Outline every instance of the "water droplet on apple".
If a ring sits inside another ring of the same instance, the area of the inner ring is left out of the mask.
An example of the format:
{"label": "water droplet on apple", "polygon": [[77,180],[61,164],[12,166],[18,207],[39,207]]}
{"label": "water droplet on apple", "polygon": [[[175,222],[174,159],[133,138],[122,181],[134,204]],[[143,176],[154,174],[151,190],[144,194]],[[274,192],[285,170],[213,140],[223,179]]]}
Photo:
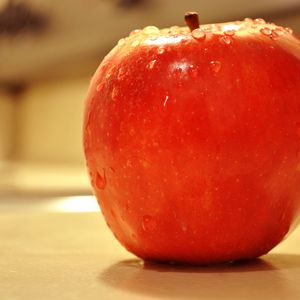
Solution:
{"label": "water droplet on apple", "polygon": [[218,25],[216,24],[207,24],[209,25],[204,25],[203,28],[206,32],[210,32],[217,31],[220,29]]}
{"label": "water droplet on apple", "polygon": [[136,234],[132,233],[131,236],[134,240],[135,239],[137,238]]}
{"label": "water droplet on apple", "polygon": [[253,22],[253,19],[248,17],[243,19],[245,20],[243,21],[251,23]]}
{"label": "water droplet on apple", "polygon": [[274,32],[279,36],[281,36],[285,34],[285,32],[283,28],[281,27],[279,27],[273,30],[273,32]]}
{"label": "water droplet on apple", "polygon": [[183,71],[181,67],[176,67],[174,70],[174,76],[176,77],[180,77],[182,73],[182,71]]}
{"label": "water droplet on apple", "polygon": [[272,40],[277,40],[279,36],[275,30],[272,30],[272,33],[270,37]]}
{"label": "water droplet on apple", "polygon": [[192,34],[192,37],[197,40],[200,41],[205,39],[206,35],[206,33],[202,30],[199,28],[195,29],[194,29],[191,34]]}
{"label": "water droplet on apple", "polygon": [[170,96],[166,95],[164,101],[163,105],[165,108],[169,99],[169,97]]}
{"label": "water droplet on apple", "polygon": [[116,218],[116,215],[113,209],[110,209],[110,212],[113,218]]}
{"label": "water droplet on apple", "polygon": [[118,72],[118,74],[117,79],[121,81],[122,80],[126,77],[126,69],[121,67]]}
{"label": "water droplet on apple", "polygon": [[176,35],[180,33],[180,28],[179,27],[175,25],[175,26],[170,27],[169,32],[170,33],[174,35]]}
{"label": "water droplet on apple", "polygon": [[160,47],[157,49],[157,53],[160,55],[164,53],[165,52],[165,48],[164,47]]}
{"label": "water droplet on apple", "polygon": [[103,90],[104,84],[103,83],[99,83],[96,88],[97,93],[98,92],[101,92]]}
{"label": "water droplet on apple", "polygon": [[132,36],[140,32],[142,30],[138,29],[134,29],[136,30],[131,31],[129,35]]}
{"label": "water droplet on apple", "polygon": [[144,215],[142,219],[142,227],[144,231],[152,231],[156,229],[157,227],[157,223],[155,219],[149,215]]}
{"label": "water droplet on apple", "polygon": [[260,18],[256,18],[256,20],[255,18],[253,22],[257,24],[266,24],[266,21],[264,19]]}
{"label": "water droplet on apple", "polygon": [[284,28],[286,32],[292,34],[293,32],[293,31],[290,27],[286,27]]}
{"label": "water droplet on apple", "polygon": [[224,34],[227,36],[234,36],[235,34],[235,30],[227,30],[223,32],[225,33]]}
{"label": "water droplet on apple", "polygon": [[230,36],[225,36],[227,35],[220,37],[220,41],[224,44],[228,45],[231,44],[232,40],[231,40]]}
{"label": "water droplet on apple", "polygon": [[131,45],[133,47],[137,47],[140,43],[140,41],[138,40],[136,40],[132,42]]}
{"label": "water droplet on apple", "polygon": [[103,168],[102,174],[98,171],[96,174],[95,180],[94,180],[96,188],[102,190],[105,188],[106,184],[106,182],[105,169]]}
{"label": "water droplet on apple", "polygon": [[117,88],[115,87],[114,87],[111,93],[111,99],[114,101],[116,101],[118,97],[118,93],[119,93]]}
{"label": "water droplet on apple", "polygon": [[148,41],[156,41],[158,38],[157,34],[156,36],[152,35],[150,35],[148,39],[150,40]]}
{"label": "water droplet on apple", "polygon": [[111,227],[110,223],[106,221],[107,226],[111,229]]}
{"label": "water droplet on apple", "polygon": [[149,62],[147,66],[148,69],[153,69],[154,66],[156,62],[156,60],[153,60]]}
{"label": "water droplet on apple", "polygon": [[263,35],[268,36],[270,37],[272,34],[272,30],[270,29],[271,28],[265,27],[261,29],[260,30],[260,31]]}
{"label": "water droplet on apple", "polygon": [[147,35],[154,34],[156,34],[160,32],[160,31],[157,27],[153,26],[148,26],[143,29],[143,33]]}
{"label": "water droplet on apple", "polygon": [[210,61],[210,66],[211,70],[215,73],[218,73],[220,71],[221,67],[221,62],[219,61]]}
{"label": "water droplet on apple", "polygon": [[91,116],[92,112],[90,108],[87,112],[85,122],[86,122],[85,125],[85,130],[87,134],[90,134],[90,130]]}
{"label": "water droplet on apple", "polygon": [[189,43],[189,40],[187,39],[183,39],[179,42],[183,45],[185,45]]}
{"label": "water droplet on apple", "polygon": [[115,173],[115,169],[113,167],[109,167],[109,171],[113,173]]}
{"label": "water droplet on apple", "polygon": [[198,70],[197,69],[194,65],[190,65],[188,69],[188,74],[191,76],[189,77],[196,78],[198,74]]}
{"label": "water droplet on apple", "polygon": [[121,46],[125,44],[125,38],[122,38],[118,41],[118,45]]}
{"label": "water droplet on apple", "polygon": [[105,77],[106,79],[110,79],[110,78],[112,75],[114,71],[114,67],[113,67],[106,73]]}

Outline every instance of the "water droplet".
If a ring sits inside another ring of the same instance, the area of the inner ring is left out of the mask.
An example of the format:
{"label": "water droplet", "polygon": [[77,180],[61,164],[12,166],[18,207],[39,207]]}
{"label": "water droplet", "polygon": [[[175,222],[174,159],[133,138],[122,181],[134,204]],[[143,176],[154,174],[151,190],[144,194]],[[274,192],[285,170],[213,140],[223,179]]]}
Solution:
{"label": "water droplet", "polygon": [[201,27],[199,29],[201,30],[206,34],[211,32],[211,26],[209,25],[201,25]]}
{"label": "water droplet", "polygon": [[174,69],[174,73],[175,77],[180,77],[182,73],[182,71],[183,71],[181,67],[177,67]]}
{"label": "water droplet", "polygon": [[148,69],[153,69],[154,66],[156,62],[156,60],[153,60],[149,62],[147,66]]}
{"label": "water droplet", "polygon": [[260,18],[256,18],[255,20],[254,18],[254,23],[259,24],[266,24],[266,21],[264,19]]}
{"label": "water droplet", "polygon": [[185,45],[189,43],[189,40],[187,39],[183,39],[179,42],[183,45]]}
{"label": "water droplet", "polygon": [[152,217],[148,215],[144,215],[146,216],[143,216],[142,221],[142,227],[144,231],[152,231],[156,229],[157,228],[157,224],[156,220]]}
{"label": "water droplet", "polygon": [[274,32],[279,36],[285,35],[283,34],[285,33],[283,28],[279,27],[273,30],[273,34]]}
{"label": "water droplet", "polygon": [[151,35],[151,37],[150,35],[148,39],[151,41],[154,41],[158,39],[158,36]]}
{"label": "water droplet", "polygon": [[134,29],[136,30],[131,31],[129,35],[132,36],[140,32],[142,30],[138,29]]}
{"label": "water droplet", "polygon": [[115,169],[113,167],[109,167],[109,171],[112,171],[110,172],[115,173]]}
{"label": "water droplet", "polygon": [[174,35],[178,35],[176,34],[180,33],[180,28],[177,26],[172,26],[171,28],[170,26],[169,33],[170,33]]}
{"label": "water droplet", "polygon": [[102,170],[103,175],[99,172],[97,172],[95,179],[95,185],[97,189],[103,190],[105,188],[106,184],[106,179],[105,170],[103,167],[103,172]]}
{"label": "water droplet", "polygon": [[231,44],[232,40],[231,40],[230,36],[225,36],[227,35],[220,37],[220,41],[224,44],[228,45]]}
{"label": "water droplet", "polygon": [[160,47],[157,49],[157,53],[160,55],[164,53],[165,52],[165,48],[164,47]]}
{"label": "water droplet", "polygon": [[125,38],[122,38],[118,41],[118,45],[121,46],[125,44]]}
{"label": "water droplet", "polygon": [[277,40],[279,36],[275,30],[272,30],[272,32],[271,36],[270,36],[272,40]]}
{"label": "water droplet", "polygon": [[97,93],[98,92],[101,92],[103,89],[104,85],[102,82],[98,84],[96,88]]}
{"label": "water droplet", "polygon": [[248,17],[243,20],[246,22],[252,23],[253,21],[253,19],[252,18],[248,18]]}
{"label": "water droplet", "polygon": [[147,35],[152,34],[156,34],[160,32],[160,31],[157,27],[153,26],[148,26],[143,29],[143,33]]}
{"label": "water droplet", "polygon": [[215,30],[217,30],[217,26],[214,24],[209,24],[207,25],[201,26],[202,29],[207,33],[209,33]]}
{"label": "water droplet", "polygon": [[110,212],[113,218],[116,218],[116,215],[113,209],[110,209]]}
{"label": "water droplet", "polygon": [[119,93],[117,88],[115,87],[114,87],[111,94],[111,99],[114,101],[116,101],[118,97],[118,93]]}
{"label": "water droplet", "polygon": [[105,77],[106,79],[110,79],[111,75],[112,76],[114,69],[114,67],[112,68],[106,73]]}
{"label": "water droplet", "polygon": [[191,34],[193,35],[191,36],[197,40],[204,40],[206,35],[206,33],[204,31],[199,28],[195,29],[194,29]]}
{"label": "water droplet", "polygon": [[220,71],[221,67],[221,62],[219,61],[212,61],[210,62],[210,66],[211,70],[215,73],[218,73]]}
{"label": "water droplet", "polygon": [[260,31],[263,35],[268,36],[270,37],[272,34],[272,30],[270,29],[271,28],[265,27],[261,29],[260,30]]}
{"label": "water droplet", "polygon": [[163,105],[165,107],[168,101],[169,97],[170,96],[166,95]]}
{"label": "water droplet", "polygon": [[136,40],[132,42],[131,45],[133,47],[137,47],[140,43],[140,41],[138,40]]}
{"label": "water droplet", "polygon": [[198,70],[197,69],[194,65],[190,65],[188,69],[188,73],[192,78],[196,78],[198,74]]}
{"label": "water droplet", "polygon": [[227,30],[223,32],[225,33],[224,34],[227,36],[234,36],[235,34],[235,30]]}
{"label": "water droplet", "polygon": [[291,34],[293,33],[293,30],[289,27],[285,27],[285,29],[284,27],[285,31]]}
{"label": "water droplet", "polygon": [[117,80],[118,78],[118,80],[122,80],[125,79],[126,75],[126,69],[121,67],[118,72]]}

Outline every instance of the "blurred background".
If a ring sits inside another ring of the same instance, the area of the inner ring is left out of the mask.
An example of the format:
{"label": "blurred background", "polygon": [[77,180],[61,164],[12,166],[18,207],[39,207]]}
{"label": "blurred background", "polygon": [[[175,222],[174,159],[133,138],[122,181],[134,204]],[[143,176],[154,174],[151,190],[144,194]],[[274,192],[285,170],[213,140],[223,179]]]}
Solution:
{"label": "blurred background", "polygon": [[104,56],[116,43],[120,38],[125,36],[134,29],[152,25],[163,27],[174,25],[183,25],[183,13],[190,10],[200,12],[200,23],[220,22],[241,19],[262,17],[268,21],[293,28],[296,33],[300,34],[300,0],[270,0],[252,1],[230,0],[219,1],[179,0],[60,0],[45,1],[39,0],[0,0],[0,202],[9,199],[28,197],[39,199],[46,196],[89,195],[91,191],[86,173],[81,143],[81,130],[84,101],[90,78]]}

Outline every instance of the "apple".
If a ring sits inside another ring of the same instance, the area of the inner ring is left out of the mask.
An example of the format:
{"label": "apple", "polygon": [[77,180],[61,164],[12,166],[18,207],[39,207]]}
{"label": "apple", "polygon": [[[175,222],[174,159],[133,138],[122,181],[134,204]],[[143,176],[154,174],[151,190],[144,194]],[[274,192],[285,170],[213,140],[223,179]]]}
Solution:
{"label": "apple", "polygon": [[133,31],[129,37],[120,40],[116,46],[103,60],[91,81],[85,106],[84,131],[84,150],[92,186],[106,221],[115,236],[126,249],[143,259],[153,261],[205,264],[255,258],[268,252],[287,236],[298,223],[300,210],[300,41],[289,28],[280,27],[260,19],[218,24],[199,25],[197,13],[188,13],[185,18],[188,26],[159,29],[153,26]]}

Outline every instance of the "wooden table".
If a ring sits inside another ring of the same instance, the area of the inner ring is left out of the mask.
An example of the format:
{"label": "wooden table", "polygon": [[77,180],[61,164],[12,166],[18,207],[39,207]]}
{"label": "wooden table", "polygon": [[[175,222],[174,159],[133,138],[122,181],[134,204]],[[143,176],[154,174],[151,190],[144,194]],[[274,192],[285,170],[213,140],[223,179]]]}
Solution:
{"label": "wooden table", "polygon": [[80,198],[51,199],[36,201],[0,201],[0,300],[21,299],[38,300],[51,299],[93,299],[97,300],[114,299],[224,299],[300,299],[300,229],[296,230],[291,236],[268,255],[254,262],[234,265],[207,267],[178,267],[150,264],[144,264],[121,247],[107,228],[96,206],[93,198],[83,198],[79,201],[89,203],[85,212],[74,212],[83,205],[74,203]]}

